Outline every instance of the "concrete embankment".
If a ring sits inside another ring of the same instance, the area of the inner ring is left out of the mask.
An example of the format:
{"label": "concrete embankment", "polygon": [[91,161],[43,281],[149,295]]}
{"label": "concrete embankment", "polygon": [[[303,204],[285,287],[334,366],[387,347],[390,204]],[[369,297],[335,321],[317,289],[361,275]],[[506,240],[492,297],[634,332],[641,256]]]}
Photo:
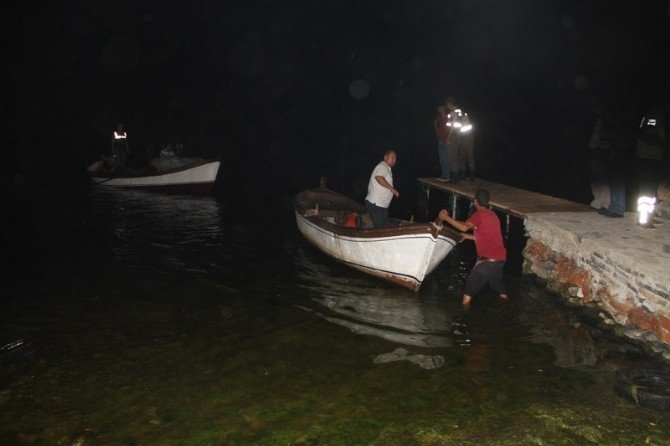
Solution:
{"label": "concrete embankment", "polygon": [[670,361],[670,219],[662,217],[654,230],[636,226],[636,214],[628,214],[622,219],[605,218],[595,213],[563,213],[530,214],[525,217],[525,226],[529,239],[524,251],[524,272],[535,275],[546,281],[550,289],[560,294],[570,303],[595,309],[605,323],[610,324],[616,332],[647,345],[650,351]]}

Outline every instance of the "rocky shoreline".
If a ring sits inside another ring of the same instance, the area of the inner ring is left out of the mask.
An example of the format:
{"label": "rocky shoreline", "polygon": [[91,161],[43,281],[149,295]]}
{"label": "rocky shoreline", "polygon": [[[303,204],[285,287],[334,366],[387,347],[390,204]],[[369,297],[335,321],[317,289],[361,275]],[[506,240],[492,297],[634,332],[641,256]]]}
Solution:
{"label": "rocky shoreline", "polygon": [[[666,229],[661,232],[647,232],[634,226],[633,216],[629,216],[615,228],[611,221],[596,215],[534,215],[525,220],[528,239],[524,252],[524,274],[531,274],[538,278],[548,290],[560,296],[566,305],[581,307],[614,333],[640,345],[645,352],[670,363],[670,294],[667,287],[670,274],[663,274],[670,266],[664,257],[670,254],[666,238],[670,238]],[[599,225],[609,225],[601,231]]]}

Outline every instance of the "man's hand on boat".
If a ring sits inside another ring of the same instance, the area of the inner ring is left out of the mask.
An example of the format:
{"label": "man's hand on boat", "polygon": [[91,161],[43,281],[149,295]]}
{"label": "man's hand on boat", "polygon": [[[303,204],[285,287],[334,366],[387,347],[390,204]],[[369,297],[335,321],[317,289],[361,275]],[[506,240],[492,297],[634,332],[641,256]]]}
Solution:
{"label": "man's hand on boat", "polygon": [[438,217],[438,219],[442,222],[447,221],[448,223],[451,218],[448,213],[447,210],[443,209],[439,212]]}
{"label": "man's hand on boat", "polygon": [[470,221],[463,222],[456,220],[450,216],[446,209],[442,209],[439,213],[437,219],[443,222],[445,221],[458,230],[462,233],[463,237],[461,241],[466,240],[474,240],[474,235],[468,232],[472,229],[474,225]]}

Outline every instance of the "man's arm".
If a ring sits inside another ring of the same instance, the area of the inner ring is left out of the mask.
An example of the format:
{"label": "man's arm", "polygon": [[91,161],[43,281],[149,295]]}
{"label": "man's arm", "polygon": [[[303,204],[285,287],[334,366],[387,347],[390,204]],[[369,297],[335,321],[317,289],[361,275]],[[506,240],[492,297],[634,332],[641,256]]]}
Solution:
{"label": "man's arm", "polygon": [[375,180],[383,187],[390,190],[392,194],[396,196],[397,197],[399,197],[399,192],[388,183],[386,179],[382,176],[378,175],[379,176],[375,176]]}
{"label": "man's arm", "polygon": [[443,209],[439,214],[439,218],[443,221],[445,221],[454,227],[458,230],[462,232],[468,232],[476,226],[470,221],[461,222],[450,217],[447,211]]}

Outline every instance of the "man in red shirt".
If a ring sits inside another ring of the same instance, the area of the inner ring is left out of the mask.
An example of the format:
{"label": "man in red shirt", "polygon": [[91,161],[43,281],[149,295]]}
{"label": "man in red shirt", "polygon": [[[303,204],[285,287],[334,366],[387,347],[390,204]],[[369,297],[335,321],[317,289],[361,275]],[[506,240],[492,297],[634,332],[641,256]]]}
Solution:
{"label": "man in red shirt", "polygon": [[483,188],[476,192],[473,202],[476,212],[464,222],[451,218],[446,210],[441,210],[439,215],[440,221],[445,221],[460,231],[466,233],[473,229],[473,234],[465,234],[465,238],[474,240],[478,259],[466,282],[463,298],[463,304],[468,305],[474,296],[488,283],[493,290],[499,294],[501,298],[507,299],[507,291],[502,280],[502,276],[507,254],[503,242],[499,218],[494,212],[487,208],[489,201],[489,192]]}

